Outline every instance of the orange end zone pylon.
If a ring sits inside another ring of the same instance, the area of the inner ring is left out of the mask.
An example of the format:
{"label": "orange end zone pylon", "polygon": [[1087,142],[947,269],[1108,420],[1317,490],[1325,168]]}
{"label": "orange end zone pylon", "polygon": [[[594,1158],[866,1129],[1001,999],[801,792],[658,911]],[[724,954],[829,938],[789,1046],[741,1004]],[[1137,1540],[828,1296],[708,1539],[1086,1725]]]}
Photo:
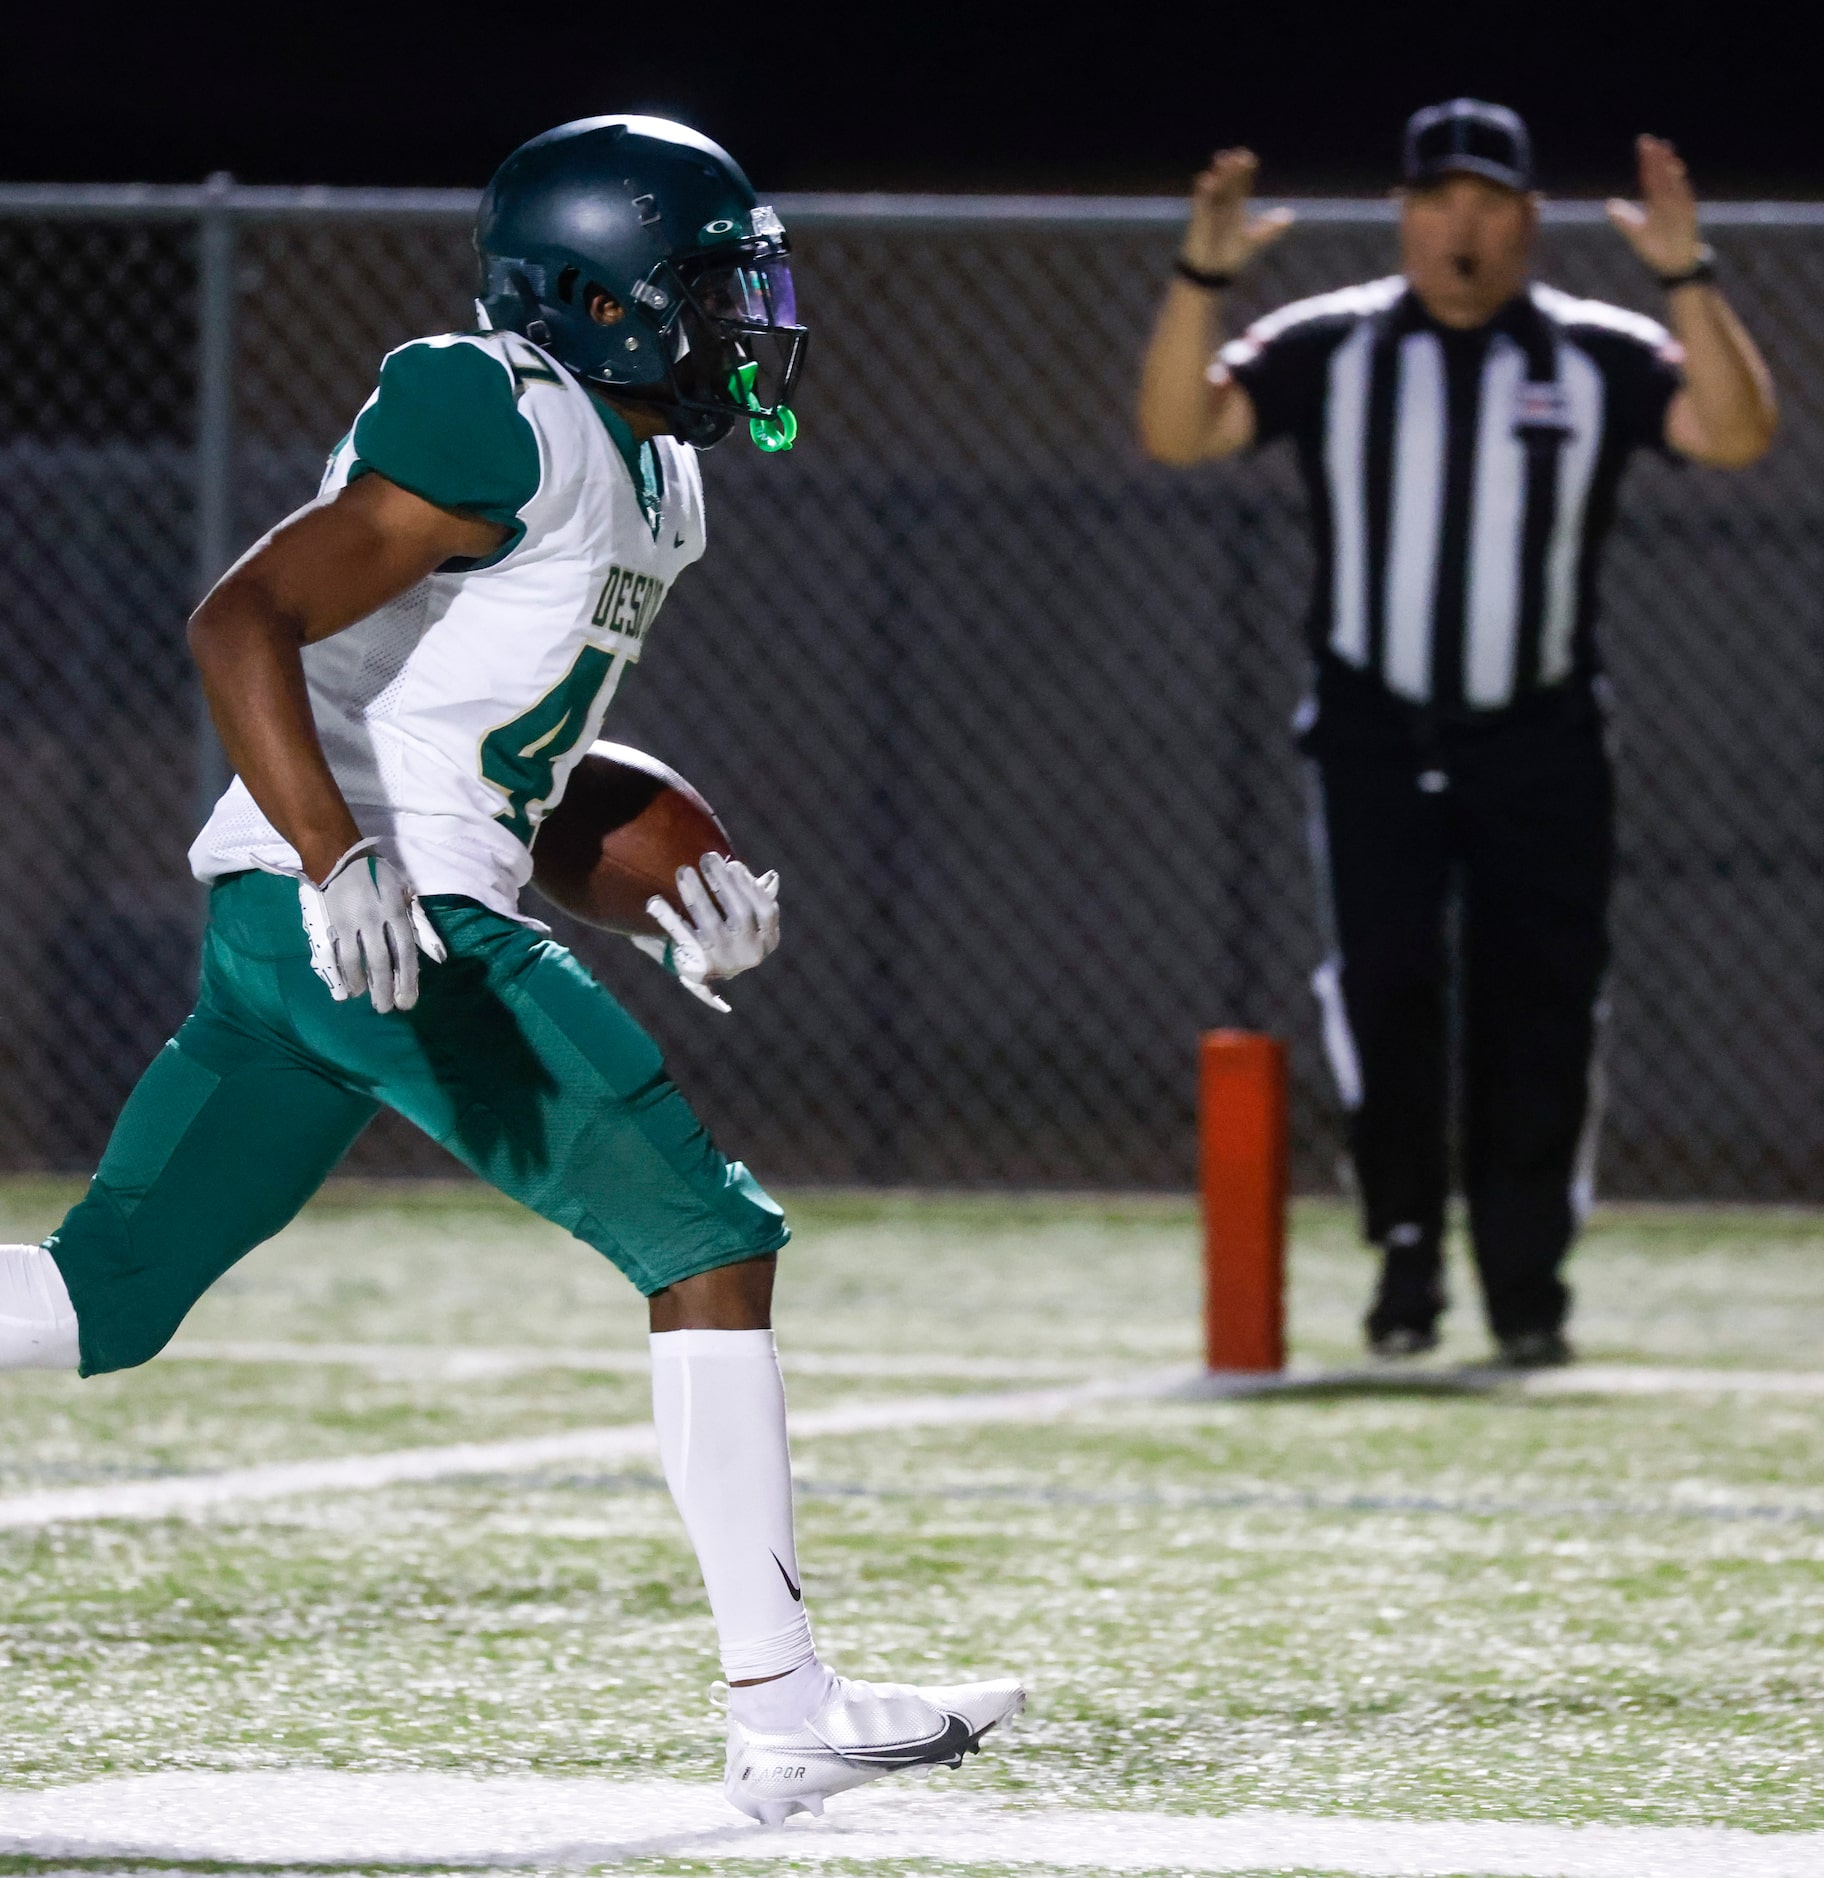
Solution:
{"label": "orange end zone pylon", "polygon": [[1223,1030],[1203,1034],[1200,1047],[1199,1108],[1201,1184],[1204,1227],[1204,1321],[1206,1366],[1216,1371],[1277,1371],[1284,1367],[1284,1256],[1288,1169],[1287,1074],[1284,1046],[1277,1038],[1257,1033]]}

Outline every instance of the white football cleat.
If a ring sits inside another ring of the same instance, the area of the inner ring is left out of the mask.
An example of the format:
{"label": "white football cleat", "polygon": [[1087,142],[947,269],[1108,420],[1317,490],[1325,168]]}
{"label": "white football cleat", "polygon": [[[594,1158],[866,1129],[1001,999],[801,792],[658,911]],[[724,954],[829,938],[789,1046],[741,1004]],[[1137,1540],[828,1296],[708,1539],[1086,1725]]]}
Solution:
{"label": "white football cleat", "polygon": [[799,1811],[821,1816],[826,1798],[897,1771],[959,1766],[989,1729],[1008,1721],[1024,1707],[1026,1693],[1016,1680],[1002,1679],[932,1689],[835,1677],[835,1691],[811,1717],[790,1732],[761,1733],[730,1719],[724,1795],[737,1809],[767,1825],[777,1825]]}

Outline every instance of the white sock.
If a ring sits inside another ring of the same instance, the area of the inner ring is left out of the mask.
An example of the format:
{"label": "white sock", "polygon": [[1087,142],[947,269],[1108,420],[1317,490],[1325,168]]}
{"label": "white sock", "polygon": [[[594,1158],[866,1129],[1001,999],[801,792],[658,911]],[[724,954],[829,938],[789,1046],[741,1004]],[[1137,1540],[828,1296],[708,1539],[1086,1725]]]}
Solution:
{"label": "white sock", "polygon": [[0,1245],[0,1371],[31,1368],[75,1370],[79,1364],[77,1320],[61,1274],[51,1254],[41,1245]]}
{"label": "white sock", "polygon": [[759,1678],[779,1679],[731,1690],[731,1709],[742,1724],[776,1730],[795,1726],[823,1700],[823,1678],[796,1672],[820,1670],[801,1593],[796,1553],[784,1391],[772,1331],[687,1330],[652,1334],[654,1416],[664,1473],[700,1564],[716,1625],[724,1673],[731,1684]]}
{"label": "white sock", "polygon": [[815,1657],[782,1676],[744,1686],[731,1686],[729,1692],[730,1712],[745,1728],[758,1733],[786,1733],[795,1729],[822,1706],[837,1685],[836,1675]]}

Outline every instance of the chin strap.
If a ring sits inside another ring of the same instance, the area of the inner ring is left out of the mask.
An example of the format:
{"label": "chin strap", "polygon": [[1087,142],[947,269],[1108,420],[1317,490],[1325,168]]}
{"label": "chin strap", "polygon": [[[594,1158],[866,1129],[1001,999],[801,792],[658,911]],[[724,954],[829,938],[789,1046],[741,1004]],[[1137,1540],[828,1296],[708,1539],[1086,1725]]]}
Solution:
{"label": "chin strap", "polygon": [[524,319],[523,334],[536,345],[549,345],[552,337],[550,326],[543,316],[543,311],[539,301],[524,273],[515,268],[508,276],[508,283],[521,305]]}
{"label": "chin strap", "polygon": [[758,414],[749,418],[750,437],[757,447],[769,454],[792,449],[798,430],[797,418],[789,407],[781,405],[772,413],[765,412],[753,389],[758,373],[758,362],[749,361],[739,366],[729,375],[728,388],[732,398],[743,408]]}

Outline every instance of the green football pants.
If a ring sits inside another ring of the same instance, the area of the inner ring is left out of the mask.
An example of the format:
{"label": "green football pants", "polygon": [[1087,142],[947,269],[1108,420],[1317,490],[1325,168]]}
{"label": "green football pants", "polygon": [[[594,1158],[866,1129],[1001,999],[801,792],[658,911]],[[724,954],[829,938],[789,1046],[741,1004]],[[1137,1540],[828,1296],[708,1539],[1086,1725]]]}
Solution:
{"label": "green football pants", "polygon": [[445,964],[422,963],[420,1000],[410,1012],[377,1013],[366,998],[337,1003],[310,968],[294,881],[243,872],[213,888],[196,1009],[129,1096],[88,1193],[48,1242],[78,1313],[83,1375],[131,1367],[155,1356],[214,1279],[295,1216],[382,1104],[397,1110],[486,1180],[606,1255],[647,1295],[705,1270],[775,1252],[789,1237],[781,1211],[741,1164],[724,1159],[667,1075],[655,1043],[565,948],[465,897],[431,896],[424,902],[450,954]]}

